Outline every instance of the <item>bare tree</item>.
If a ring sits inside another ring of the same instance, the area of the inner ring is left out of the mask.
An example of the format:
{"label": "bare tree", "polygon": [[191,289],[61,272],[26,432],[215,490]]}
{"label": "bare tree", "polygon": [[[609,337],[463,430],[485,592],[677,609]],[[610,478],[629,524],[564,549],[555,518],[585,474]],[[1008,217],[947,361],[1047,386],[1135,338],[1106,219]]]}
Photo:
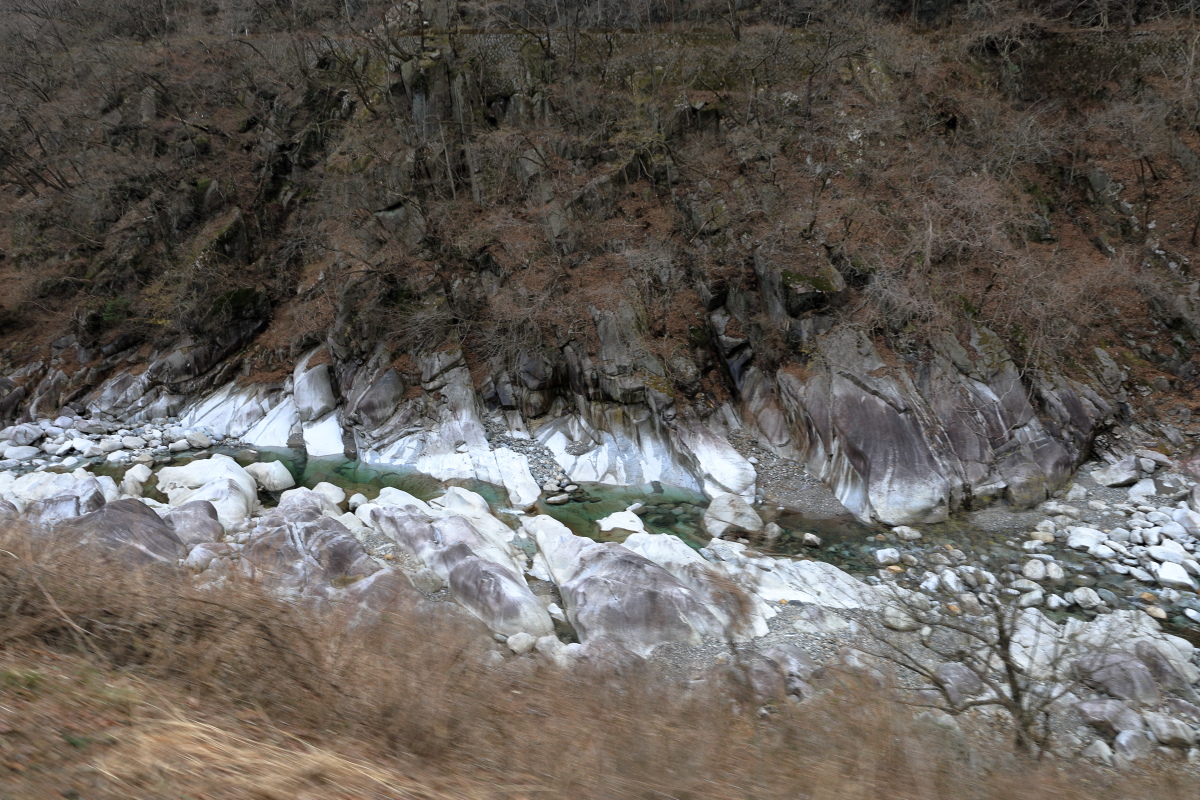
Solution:
{"label": "bare tree", "polygon": [[[917,706],[934,707],[955,715],[980,707],[998,708],[1009,718],[1016,752],[1037,759],[1050,751],[1052,734],[1050,719],[1055,705],[1078,686],[1078,679],[1071,676],[1068,648],[1055,625],[1034,609],[1022,608],[1016,600],[1003,600],[991,593],[981,593],[976,613],[956,616],[937,606],[927,596],[892,586],[892,600],[870,630],[873,643],[870,653],[923,680],[924,685],[907,689],[907,701]],[[916,638],[900,631],[920,630]]]}

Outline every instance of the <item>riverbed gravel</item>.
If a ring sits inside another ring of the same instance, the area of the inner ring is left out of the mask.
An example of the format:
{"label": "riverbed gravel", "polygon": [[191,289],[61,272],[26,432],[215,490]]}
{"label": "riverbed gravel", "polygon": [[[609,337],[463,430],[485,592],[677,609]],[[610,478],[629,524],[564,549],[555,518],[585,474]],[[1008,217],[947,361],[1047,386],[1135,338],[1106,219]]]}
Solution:
{"label": "riverbed gravel", "polygon": [[751,461],[758,475],[758,489],[762,496],[761,505],[802,515],[811,519],[830,519],[852,516],[830,489],[810,473],[800,461],[780,456],[745,431],[734,431],[727,436],[731,445],[744,457]]}

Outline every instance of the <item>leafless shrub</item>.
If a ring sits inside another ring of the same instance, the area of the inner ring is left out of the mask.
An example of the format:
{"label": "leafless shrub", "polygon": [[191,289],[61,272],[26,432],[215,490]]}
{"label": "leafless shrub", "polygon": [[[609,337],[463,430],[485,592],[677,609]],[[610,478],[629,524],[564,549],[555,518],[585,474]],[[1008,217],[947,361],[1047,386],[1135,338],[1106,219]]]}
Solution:
{"label": "leafless shrub", "polygon": [[1071,676],[1066,646],[1039,626],[1039,612],[1020,608],[1015,602],[988,595],[981,597],[978,612],[959,617],[932,607],[927,596],[894,591],[889,612],[902,621],[892,627],[925,626],[919,638],[889,630],[886,616],[872,623],[873,654],[922,679],[923,687],[907,690],[915,705],[927,705],[958,715],[976,708],[995,707],[1005,715],[1017,753],[1038,759],[1052,752],[1052,729],[1049,718],[1059,700],[1079,686]]}

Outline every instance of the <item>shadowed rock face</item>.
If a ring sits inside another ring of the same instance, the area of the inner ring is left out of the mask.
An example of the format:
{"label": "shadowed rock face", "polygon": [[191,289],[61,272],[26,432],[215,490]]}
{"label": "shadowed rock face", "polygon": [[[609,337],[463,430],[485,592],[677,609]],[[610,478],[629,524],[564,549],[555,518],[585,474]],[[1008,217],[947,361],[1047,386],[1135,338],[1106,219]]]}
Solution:
{"label": "shadowed rock face", "polygon": [[1110,651],[1090,654],[1073,663],[1077,674],[1085,683],[1104,691],[1110,695],[1131,702],[1153,706],[1161,700],[1160,691],[1152,675],[1145,665],[1135,657],[1126,653]]}
{"label": "shadowed rock face", "polygon": [[426,508],[430,513],[446,515],[432,519],[411,503],[403,508],[385,506],[373,509],[371,516],[381,533],[388,536],[446,582],[455,599],[492,630],[506,636],[524,632],[534,636],[550,635],[553,631],[553,623],[544,605],[529,589],[524,579],[524,557],[520,556],[480,518],[474,520],[450,513],[450,509],[467,512],[471,511],[466,502],[455,502],[456,493],[448,492],[436,509]]}
{"label": "shadowed rock face", "polygon": [[936,677],[950,703],[955,706],[962,704],[969,698],[982,692],[984,686],[978,675],[963,664],[958,662],[947,662],[938,666],[935,672]]}
{"label": "shadowed rock face", "polygon": [[[538,488],[525,455],[490,444],[483,421],[491,413],[523,437],[530,431],[572,481],[633,484],[656,481],[702,491],[711,498],[728,493],[753,502],[759,479],[754,467],[727,440],[720,429],[745,424],[764,446],[801,461],[859,518],[899,525],[942,521],[956,508],[1003,498],[1020,508],[1037,504],[1062,485],[1086,455],[1097,429],[1112,419],[1115,405],[1092,387],[1054,375],[1022,375],[996,335],[977,327],[965,344],[950,336],[935,338],[912,363],[888,364],[862,332],[844,326],[812,331],[807,346],[813,356],[802,373],[784,370],[771,374],[757,364],[748,340],[723,335],[731,315],[719,309],[709,314],[713,349],[722,362],[736,402],[708,421],[678,410],[664,365],[643,345],[644,322],[624,305],[620,311],[596,316],[600,352],[593,357],[573,342],[506,366],[497,362],[481,380],[472,375],[460,350],[419,357],[421,393],[406,400],[406,390],[418,388],[415,374],[406,378],[380,358],[307,367],[319,349],[299,360],[291,384],[268,389],[228,383],[211,395],[189,394],[181,421],[258,446],[305,446],[311,455],[342,455],[350,445],[365,462],[415,468],[441,480],[476,479],[506,487],[518,508],[531,507]],[[89,408],[131,419],[158,409],[163,391],[146,377],[121,373],[96,387]],[[231,486],[210,496],[227,527],[242,512]]]}
{"label": "shadowed rock face", "polygon": [[403,549],[427,565],[433,554],[440,546],[437,533],[428,517],[416,512],[394,507],[386,506],[372,510],[372,521],[379,531],[392,539]]}
{"label": "shadowed rock face", "polygon": [[[929,361],[910,371],[888,368],[866,337],[851,331],[835,331],[819,339],[822,361],[812,377],[805,379],[780,371],[778,401],[793,421],[791,445],[857,517],[897,524],[937,522],[959,505],[1003,497],[1017,507],[1029,507],[1044,500],[1070,477],[1075,466],[1083,459],[1098,427],[1113,414],[1113,408],[1090,388],[1052,376],[1025,384],[997,337],[984,330],[974,331],[969,352],[950,338],[933,344]],[[768,426],[774,428],[776,401],[760,404]]]}
{"label": "shadowed rock face", "polygon": [[381,613],[402,608],[409,608],[423,602],[423,598],[403,572],[386,567],[342,589],[329,592],[330,599],[354,603],[371,612]]}
{"label": "shadowed rock face", "polygon": [[366,430],[374,430],[388,420],[395,412],[405,392],[406,388],[403,380],[395,370],[389,369],[374,382],[370,384],[356,397],[352,401],[348,410],[348,418],[360,423]]}
{"label": "shadowed rock face", "polygon": [[575,562],[571,578],[560,587],[569,618],[581,640],[610,639],[632,651],[642,654],[649,653],[655,646],[667,642],[701,643],[704,636],[722,636],[721,625],[690,589],[660,566],[618,544],[604,543],[591,546],[581,551]]}
{"label": "shadowed rock face", "polygon": [[303,372],[295,379],[293,395],[298,409],[301,421],[306,422],[318,419],[336,406],[337,402],[332,386],[329,365],[322,364]]}
{"label": "shadowed rock face", "polygon": [[1161,650],[1150,642],[1143,640],[1135,643],[1135,654],[1159,685],[1169,690],[1180,692],[1192,682],[1182,675],[1169,658],[1165,656]]}
{"label": "shadowed rock face", "polygon": [[1143,730],[1145,726],[1143,719],[1125,703],[1120,700],[1108,699],[1095,699],[1081,702],[1076,705],[1076,709],[1085,723],[1114,736],[1128,730]]}
{"label": "shadowed rock face", "polygon": [[59,523],[56,529],[58,533],[79,538],[81,542],[93,543],[115,551],[118,555],[131,557],[134,561],[172,563],[185,554],[185,547],[178,537],[152,509],[137,500],[129,499],[115,501],[96,511]]}

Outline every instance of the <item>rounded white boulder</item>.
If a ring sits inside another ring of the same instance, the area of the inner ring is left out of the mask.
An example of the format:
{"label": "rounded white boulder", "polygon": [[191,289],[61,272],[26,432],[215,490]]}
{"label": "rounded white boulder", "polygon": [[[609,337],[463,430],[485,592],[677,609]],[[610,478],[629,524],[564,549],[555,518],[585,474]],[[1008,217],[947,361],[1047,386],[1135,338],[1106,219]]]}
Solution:
{"label": "rounded white boulder", "polygon": [[320,482],[313,487],[313,491],[324,496],[331,503],[335,505],[339,505],[346,500],[346,494],[343,489],[329,482]]}
{"label": "rounded white boulder", "polygon": [[271,492],[277,492],[292,488],[296,485],[294,478],[285,465],[279,461],[261,462],[248,465],[245,469],[254,479],[260,490]]}
{"label": "rounded white boulder", "polygon": [[728,530],[733,528],[751,532],[763,531],[764,524],[759,516],[745,499],[738,495],[726,493],[716,496],[711,502],[703,517],[703,524],[707,533],[717,539]]}
{"label": "rounded white boulder", "polygon": [[644,531],[644,525],[641,519],[635,513],[627,511],[619,511],[611,514],[597,521],[597,524],[602,532],[607,532],[617,529],[629,531],[635,533]]}

